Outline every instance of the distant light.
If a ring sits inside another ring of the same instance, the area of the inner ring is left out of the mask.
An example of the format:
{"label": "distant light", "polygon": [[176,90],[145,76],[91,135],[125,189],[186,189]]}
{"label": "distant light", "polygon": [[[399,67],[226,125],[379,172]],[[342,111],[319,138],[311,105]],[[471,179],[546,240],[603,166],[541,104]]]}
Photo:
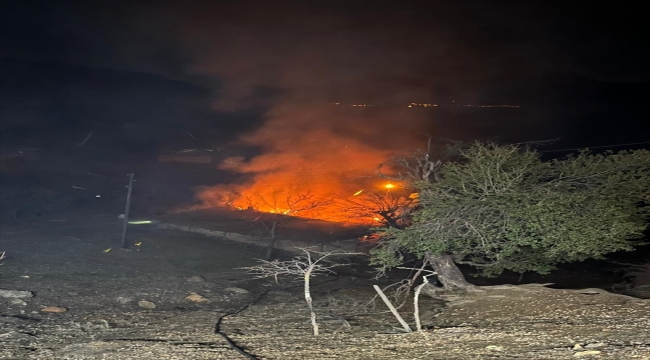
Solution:
{"label": "distant light", "polygon": [[364,190],[360,190],[356,192],[353,194],[353,196],[357,196],[361,194],[363,191]]}
{"label": "distant light", "polygon": [[395,188],[395,185],[390,183],[386,184],[383,186],[387,189],[390,189]]}
{"label": "distant light", "polygon": [[151,224],[154,222],[152,221],[146,220],[143,220],[139,221],[129,221],[128,224],[134,225]]}

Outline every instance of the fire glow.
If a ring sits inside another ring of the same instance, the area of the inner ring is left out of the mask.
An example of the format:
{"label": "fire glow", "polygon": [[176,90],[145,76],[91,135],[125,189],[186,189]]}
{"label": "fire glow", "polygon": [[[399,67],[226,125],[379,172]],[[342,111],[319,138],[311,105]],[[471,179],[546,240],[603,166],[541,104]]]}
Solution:
{"label": "fire glow", "polygon": [[[294,108],[285,113],[276,107],[264,126],[240,138],[243,143],[261,148],[261,154],[252,158],[234,157],[224,159],[219,165],[221,169],[249,175],[250,181],[242,184],[225,184],[208,187],[201,190],[197,196],[207,206],[225,206],[236,209],[288,215],[335,222],[377,224],[372,215],[356,216],[349,211],[371,198],[376,201],[375,193],[386,197],[400,189],[393,183],[379,177],[378,166],[396,155],[396,151],[387,146],[378,148],[376,138],[384,129],[369,127],[360,121],[338,120],[342,130],[332,125],[332,121],[320,120],[325,115],[310,108],[302,112]],[[336,119],[336,114],[325,114],[330,117]],[[362,141],[367,137],[371,141]]]}
{"label": "fire glow", "polygon": [[[225,185],[208,188],[200,193],[200,198],[213,204],[231,207],[241,210],[249,210],[339,222],[367,223],[367,220],[356,219],[354,215],[346,211],[346,199],[353,198],[358,202],[375,189],[392,190],[396,185],[382,183],[377,174],[377,165],[386,159],[384,154],[369,151],[360,144],[347,144],[336,149],[329,147],[330,151],[317,153],[307,159],[291,154],[265,154],[246,162],[239,158],[227,159],[220,167],[252,174],[252,182],[239,185]],[[319,167],[308,166],[307,162],[311,164],[330,164]],[[353,162],[341,162],[341,158],[358,160]]]}

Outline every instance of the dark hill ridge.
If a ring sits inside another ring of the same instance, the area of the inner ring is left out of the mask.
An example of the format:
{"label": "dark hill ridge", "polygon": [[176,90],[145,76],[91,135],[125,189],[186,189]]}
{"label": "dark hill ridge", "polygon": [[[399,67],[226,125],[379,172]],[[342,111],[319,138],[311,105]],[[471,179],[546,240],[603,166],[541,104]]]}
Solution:
{"label": "dark hill ridge", "polygon": [[130,87],[149,91],[156,95],[155,93],[174,95],[182,95],[186,94],[195,95],[208,94],[209,89],[183,81],[169,79],[158,75],[123,71],[114,69],[89,67],[80,65],[50,62],[43,62],[13,59],[0,59],[0,74],[2,74],[2,87],[9,85],[16,89],[32,91],[37,87],[48,92],[60,90],[59,86],[71,87],[77,85],[99,84],[108,92],[116,90],[124,90]]}
{"label": "dark hill ridge", "polygon": [[[3,148],[31,147],[49,150],[66,150],[81,142],[92,132],[92,137],[83,148],[88,153],[124,160],[145,156],[151,158],[161,153],[188,148],[219,148],[237,138],[238,134],[259,126],[265,119],[263,108],[252,108],[230,113],[215,111],[212,105],[219,91],[186,81],[173,80],[157,75],[69,64],[0,58],[0,142]],[[490,138],[505,142],[515,142],[556,138],[562,139],[546,150],[648,141],[650,108],[645,101],[650,95],[650,83],[603,82],[572,76],[550,78],[524,86],[524,79],[514,79],[508,83],[485,85],[483,103],[498,103],[509,99],[521,109],[407,109],[397,115],[406,120],[418,111],[426,111],[432,127],[426,131],[438,137],[465,140]]]}
{"label": "dark hill ridge", "polygon": [[237,132],[246,130],[259,117],[257,109],[240,113],[224,113],[213,110],[212,103],[217,90],[182,81],[169,79],[158,75],[139,73],[69,64],[8,59],[0,59],[0,127],[4,145],[23,146],[71,146],[82,141],[89,132],[93,131],[93,140],[87,145],[105,148],[121,148],[129,151],[154,153],[166,148],[175,149],[190,147],[203,148],[213,143],[230,140]]}

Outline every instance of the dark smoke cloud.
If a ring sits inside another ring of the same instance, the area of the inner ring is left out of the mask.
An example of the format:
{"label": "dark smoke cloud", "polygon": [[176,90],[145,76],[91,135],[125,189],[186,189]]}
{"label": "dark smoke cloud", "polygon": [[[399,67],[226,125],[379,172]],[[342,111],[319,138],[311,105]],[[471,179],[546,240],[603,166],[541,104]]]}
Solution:
{"label": "dark smoke cloud", "polygon": [[[195,83],[215,89],[214,108],[227,111],[260,107],[268,107],[267,120],[272,122],[278,113],[287,114],[293,106],[303,108],[308,104],[333,102],[405,105],[410,102],[448,101],[455,100],[466,103],[521,102],[538,102],[567,84],[556,79],[569,76],[611,81],[648,80],[648,53],[639,50],[646,38],[633,8],[591,6],[589,15],[582,6],[544,1],[513,2],[509,1],[319,1],[131,1],[127,2],[49,1],[26,0],[10,5],[3,3],[1,55],[52,60],[151,73]],[[377,111],[371,115],[356,116],[353,122],[345,116],[318,116],[321,127],[326,126],[334,132],[374,139],[374,132],[388,131],[397,138],[406,137],[403,133],[426,133],[432,131],[420,117]],[[540,116],[534,123],[549,121],[549,116]]]}
{"label": "dark smoke cloud", "polygon": [[219,106],[226,108],[246,107],[271,93],[289,93],[293,96],[355,101],[392,100],[396,102],[430,100],[432,92],[452,98],[465,94],[468,99],[480,93],[482,84],[496,78],[519,76],[537,76],[548,69],[554,50],[543,40],[548,31],[543,27],[530,26],[522,34],[518,17],[532,11],[511,6],[494,9],[469,3],[465,5],[448,2],[409,2],[398,4],[382,1],[248,1],[231,2],[220,1],[150,2],[69,2],[67,7],[36,3],[46,7],[37,20],[45,25],[45,34],[32,30],[33,24],[18,24],[4,33],[6,47],[25,56],[46,57],[101,66],[156,73],[175,78],[224,87],[220,93]]}
{"label": "dark smoke cloud", "polygon": [[288,88],[320,95],[355,96],[361,100],[405,92],[421,94],[437,89],[455,96],[464,93],[480,93],[486,82],[516,78],[539,79],[549,75],[567,73],[615,81],[648,79],[648,52],[643,50],[648,39],[642,10],[628,6],[590,5],[588,9],[580,4],[539,1],[403,1],[269,1],[255,0],[233,1],[128,1],[24,0],[2,3],[1,56],[26,57],[64,61],[147,72],[213,85],[225,80],[232,103],[246,106],[263,88]]}

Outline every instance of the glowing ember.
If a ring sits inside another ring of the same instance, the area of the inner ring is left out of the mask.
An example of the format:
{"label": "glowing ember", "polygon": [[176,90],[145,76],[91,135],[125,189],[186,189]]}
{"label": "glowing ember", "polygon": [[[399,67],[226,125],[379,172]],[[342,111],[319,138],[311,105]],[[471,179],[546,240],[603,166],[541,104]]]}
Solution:
{"label": "glowing ember", "polygon": [[384,185],[384,188],[388,189],[392,189],[395,188],[395,185],[390,183],[388,183]]}
{"label": "glowing ember", "polygon": [[361,194],[363,191],[364,190],[360,190],[356,192],[353,194],[353,196],[357,196]]}

